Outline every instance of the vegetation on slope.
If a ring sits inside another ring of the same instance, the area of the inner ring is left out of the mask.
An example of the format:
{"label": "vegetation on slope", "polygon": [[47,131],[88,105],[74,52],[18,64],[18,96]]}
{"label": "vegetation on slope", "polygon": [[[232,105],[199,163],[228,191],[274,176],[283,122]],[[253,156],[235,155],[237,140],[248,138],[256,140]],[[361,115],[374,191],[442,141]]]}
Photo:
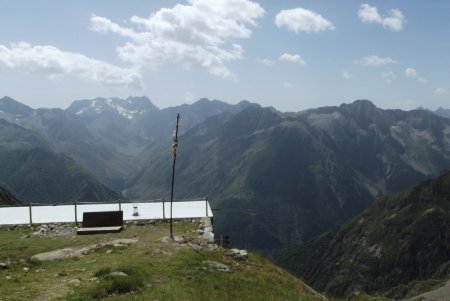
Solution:
{"label": "vegetation on slope", "polygon": [[24,202],[56,203],[77,201],[110,201],[119,199],[119,194],[98,182],[96,178],[82,168],[72,159],[62,154],[54,152],[46,141],[38,133],[0,119],[0,184],[6,188]]}
{"label": "vegetation on slope", "polygon": [[0,164],[2,168],[0,171],[0,181],[20,198],[23,202],[56,203],[71,202],[75,200],[88,202],[117,200],[120,196],[115,192],[98,182],[95,177],[85,171],[76,164],[74,160],[63,155],[52,152],[48,150],[37,148],[32,149],[18,149],[10,151],[0,149]]}
{"label": "vegetation on slope", "polygon": [[0,186],[0,205],[16,205],[21,204],[21,201],[19,200],[7,190],[4,188]]}
{"label": "vegetation on slope", "polygon": [[446,280],[450,272],[450,171],[448,170],[435,180],[429,180],[401,193],[379,199],[361,215],[341,227],[338,231],[322,235],[291,250],[283,259],[281,263],[316,289],[337,296],[344,296],[354,291],[364,291],[372,294],[377,293],[396,298],[401,298],[408,295],[414,295]]}

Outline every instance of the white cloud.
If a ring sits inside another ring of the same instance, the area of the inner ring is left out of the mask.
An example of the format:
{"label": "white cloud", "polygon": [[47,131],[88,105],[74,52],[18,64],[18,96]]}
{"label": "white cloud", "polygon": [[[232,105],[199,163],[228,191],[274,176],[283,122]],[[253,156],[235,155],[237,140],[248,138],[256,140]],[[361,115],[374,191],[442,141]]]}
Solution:
{"label": "white cloud", "polygon": [[400,10],[396,9],[391,9],[388,16],[384,17],[380,15],[377,8],[368,4],[362,4],[358,12],[358,15],[361,20],[366,23],[376,23],[380,24],[384,27],[394,31],[401,31],[406,20],[403,14]]}
{"label": "white cloud", "polygon": [[242,59],[243,55],[243,48],[232,41],[239,39],[249,38],[252,34],[251,27],[256,26],[256,20],[264,15],[265,11],[259,4],[246,0],[189,0],[187,5],[178,4],[171,8],[163,8],[147,17],[134,16],[129,19],[133,28],[123,27],[103,17],[95,16],[91,18],[91,29],[98,32],[112,32],[130,39],[127,43],[116,49],[121,60],[147,70],[156,70],[166,62],[178,62],[188,69],[192,67],[202,68],[215,75],[223,77],[233,77],[232,73],[225,64],[230,61]]}
{"label": "white cloud", "polygon": [[13,43],[9,47],[0,44],[0,63],[12,69],[22,70],[27,72],[44,74],[51,79],[59,79],[68,74],[72,74],[81,78],[96,81],[106,85],[117,86],[130,86],[140,88],[141,84],[141,77],[139,71],[135,69],[122,68],[96,59],[89,58],[82,54],[62,51],[55,47],[46,45],[42,47],[38,45],[34,46],[25,42]]}
{"label": "white cloud", "polygon": [[284,61],[290,62],[302,65],[303,65],[307,64],[305,62],[300,55],[296,54],[292,54],[284,53],[279,57],[279,60]]}
{"label": "white cloud", "polygon": [[418,81],[423,83],[427,83],[428,82],[427,79],[421,76],[419,76],[419,73],[413,68],[409,67],[405,69],[405,76],[412,79],[416,79]]}
{"label": "white cloud", "polygon": [[436,88],[434,92],[436,96],[446,96],[450,95],[448,90],[444,88]]}
{"label": "white cloud", "polygon": [[382,23],[382,18],[380,14],[378,13],[378,9],[367,4],[362,4],[359,9],[358,14],[359,18],[364,22],[371,23]]}
{"label": "white cloud", "polygon": [[260,64],[267,66],[272,66],[274,62],[272,60],[268,59],[264,58],[266,59],[262,59],[258,58],[255,60]]}
{"label": "white cloud", "polygon": [[293,87],[292,83],[291,83],[287,81],[283,81],[282,84],[285,88],[292,88]]}
{"label": "white cloud", "polygon": [[354,61],[355,64],[357,64],[365,66],[378,66],[397,63],[396,61],[389,57],[384,57],[384,58],[374,55],[370,55],[372,56],[367,56],[358,60]]}
{"label": "white cloud", "polygon": [[343,71],[341,74],[342,77],[346,79],[352,79],[353,77],[353,75],[347,71]]}
{"label": "white cloud", "polygon": [[413,68],[407,68],[406,67],[405,72],[406,77],[411,78],[416,78],[418,75],[417,71]]}
{"label": "white cloud", "polygon": [[321,15],[309,10],[301,8],[296,8],[294,9],[282,10],[276,15],[275,19],[275,23],[277,27],[285,27],[290,30],[296,33],[303,31],[309,33],[314,32],[318,32],[328,30],[332,30],[336,27],[328,20],[321,16]]}
{"label": "white cloud", "polygon": [[395,73],[391,71],[391,72],[382,73],[381,76],[387,83],[390,83],[396,79],[397,77]]}

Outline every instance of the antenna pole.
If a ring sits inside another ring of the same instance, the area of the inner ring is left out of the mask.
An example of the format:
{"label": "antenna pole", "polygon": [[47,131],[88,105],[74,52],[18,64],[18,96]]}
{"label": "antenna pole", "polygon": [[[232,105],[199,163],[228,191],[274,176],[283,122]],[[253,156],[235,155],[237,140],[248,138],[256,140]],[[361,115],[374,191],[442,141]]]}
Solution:
{"label": "antenna pole", "polygon": [[178,144],[178,131],[180,115],[179,116],[179,112],[177,115],[175,132],[174,133],[174,138],[172,147],[173,157],[172,179],[171,189],[170,210],[170,237],[172,240],[174,239],[173,234],[173,220],[172,216],[173,198],[174,191],[175,171],[176,159],[176,155]]}

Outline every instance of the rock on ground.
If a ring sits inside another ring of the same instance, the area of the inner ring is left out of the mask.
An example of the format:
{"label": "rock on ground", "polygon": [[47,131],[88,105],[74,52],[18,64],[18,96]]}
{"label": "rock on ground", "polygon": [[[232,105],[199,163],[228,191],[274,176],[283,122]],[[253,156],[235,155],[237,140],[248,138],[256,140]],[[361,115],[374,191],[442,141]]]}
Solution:
{"label": "rock on ground", "polygon": [[208,268],[223,272],[228,272],[230,271],[230,267],[222,263],[215,261],[209,260],[205,260],[207,261],[203,261],[203,265],[204,263]]}
{"label": "rock on ground", "polygon": [[66,248],[58,250],[43,253],[32,256],[30,260],[43,261],[49,261],[63,259],[74,258],[83,256],[106,246],[113,246],[117,247],[132,244],[138,242],[138,239],[118,239],[110,242],[101,243],[90,245],[86,247],[80,248]]}

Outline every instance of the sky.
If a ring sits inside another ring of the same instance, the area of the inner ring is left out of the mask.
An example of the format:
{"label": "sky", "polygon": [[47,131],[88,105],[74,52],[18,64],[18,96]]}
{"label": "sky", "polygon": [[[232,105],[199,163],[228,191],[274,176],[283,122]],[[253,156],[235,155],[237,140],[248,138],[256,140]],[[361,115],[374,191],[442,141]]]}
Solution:
{"label": "sky", "polygon": [[32,107],[68,107],[74,100],[108,97],[148,96],[155,105],[162,108],[193,102],[203,97],[234,103],[245,100],[276,108],[281,111],[296,111],[351,102],[357,99],[368,99],[380,108],[409,110],[420,106],[434,110],[439,107],[450,108],[450,0],[422,1],[418,0],[338,1],[333,0],[261,1],[237,0],[188,0],[184,1],[52,0],[29,1],[21,0],[0,0],[0,97],[8,96]]}

